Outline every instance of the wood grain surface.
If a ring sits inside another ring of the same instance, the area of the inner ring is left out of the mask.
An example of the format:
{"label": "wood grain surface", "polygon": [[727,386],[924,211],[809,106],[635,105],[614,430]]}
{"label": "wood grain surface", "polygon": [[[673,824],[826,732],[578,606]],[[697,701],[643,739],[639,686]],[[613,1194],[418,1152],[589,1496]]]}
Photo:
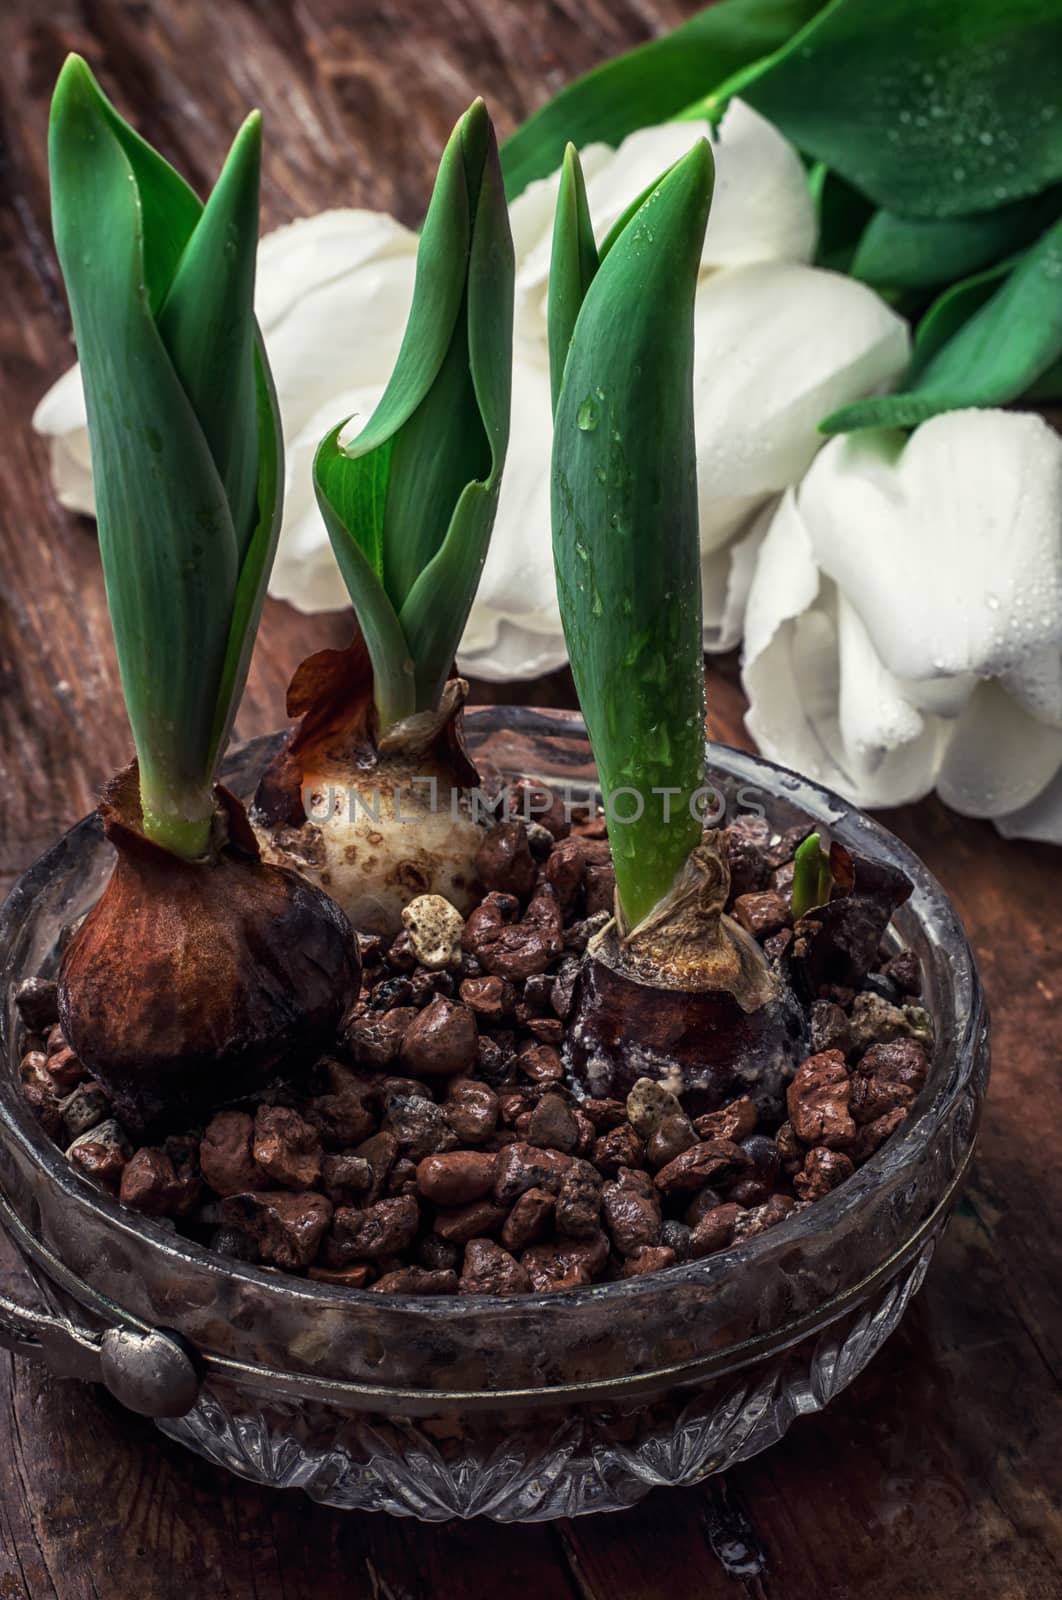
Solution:
{"label": "wood grain surface", "polygon": [[[1062,1594],[1062,1399],[1062,1205],[1060,1037],[1062,857],[1047,848],[1001,842],[989,826],[961,820],[930,800],[886,819],[920,852],[956,899],[978,951],[996,1023],[994,1080],[974,1179],[918,1302],[886,1350],[827,1414],[800,1422],[781,1445],[700,1491],[657,1492],[631,1513],[526,1529],[481,1523],[432,1527],[317,1508],[297,1492],[264,1492],[194,1459],[98,1393],[0,1356],[0,1599],[257,1596],[262,1600],[481,1600],[511,1591],[545,1600],[708,1600],[741,1594],[783,1600],[1057,1600]],[[48,488],[45,450],[29,428],[34,402],[71,359],[69,325],[50,242],[45,167],[47,96],[66,51],[83,51],[122,110],[202,190],[248,105],[266,112],[265,226],[333,204],[374,205],[416,222],[445,133],[474,92],[485,94],[503,134],[570,76],[688,16],[693,0],[52,0],[6,0],[0,12],[0,186],[0,879],[4,884],[92,803],[99,785],[129,754],[92,526],[61,511]],[[347,617],[306,618],[270,602],[236,733],[243,737],[280,725],[289,671],[309,649],[346,639]],[[710,678],[716,735],[746,743],[732,662]],[[563,674],[519,689],[520,700],[570,705],[570,683]],[[6,1245],[0,1260],[4,1291],[23,1292],[19,1270]]]}

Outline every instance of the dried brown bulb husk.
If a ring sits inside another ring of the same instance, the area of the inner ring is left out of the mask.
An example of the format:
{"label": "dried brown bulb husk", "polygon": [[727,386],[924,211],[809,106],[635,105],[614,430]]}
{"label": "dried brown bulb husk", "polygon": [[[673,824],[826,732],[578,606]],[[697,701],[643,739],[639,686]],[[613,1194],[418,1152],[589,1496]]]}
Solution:
{"label": "dried brown bulb husk", "polygon": [[595,1097],[624,1098],[639,1078],[652,1077],[682,1097],[685,1108],[695,1116],[715,1109],[736,1094],[749,1093],[764,1114],[780,1111],[786,1083],[808,1050],[806,1017],[782,970],[768,963],[760,946],[723,911],[729,891],[729,867],[715,835],[707,829],[665,898],[639,926],[625,931],[620,913],[591,941],[584,958],[567,1045],[567,1065],[577,1090]]}
{"label": "dried brown bulb husk", "polygon": [[464,745],[461,723],[468,683],[455,677],[446,684],[437,710],[412,715],[378,738],[369,657],[360,635],[348,649],[321,651],[298,667],[288,691],[288,715],[302,719],[260,781],[251,815],[265,859],[294,868],[330,893],[358,930],[392,936],[402,930],[401,912],[417,895],[441,895],[466,915],[482,896],[474,859],[492,819],[472,798],[479,777]]}
{"label": "dried brown bulb husk", "polygon": [[318,1057],[360,989],[360,960],[353,931],[343,913],[328,897],[294,873],[263,862],[241,803],[220,786],[211,852],[201,861],[182,860],[143,835],[135,765],[114,780],[99,806],[105,831],[117,854],[113,873],[100,899],[64,952],[57,985],[60,1021],[75,1054],[109,1091],[120,1119],[138,1131],[212,1109],[279,1081]]}

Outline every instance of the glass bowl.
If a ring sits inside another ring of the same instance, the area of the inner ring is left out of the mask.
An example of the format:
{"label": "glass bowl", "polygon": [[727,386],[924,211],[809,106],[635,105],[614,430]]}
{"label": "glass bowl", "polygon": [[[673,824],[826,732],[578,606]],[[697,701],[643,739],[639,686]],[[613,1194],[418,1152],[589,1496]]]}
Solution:
{"label": "glass bowl", "polygon": [[[484,1515],[500,1520],[534,1520],[628,1507],[657,1485],[693,1483],[775,1443],[797,1416],[820,1409],[853,1379],[893,1330],[926,1271],[970,1161],[988,1074],[988,1023],[973,956],[953,906],[925,867],[888,831],[829,792],[760,758],[712,745],[712,780],[732,816],[760,807],[778,831],[808,817],[856,851],[899,866],[915,888],[895,919],[896,933],[920,958],[938,1043],[926,1086],[901,1129],[848,1181],[813,1206],[741,1245],[665,1272],[548,1295],[417,1298],[348,1290],[225,1259],[124,1208],[77,1173],[40,1129],[18,1091],[20,1033],[12,993],[22,977],[55,969],[62,930],[93,904],[109,871],[111,853],[94,816],[79,823],[23,876],[0,914],[0,1216],[33,1273],[47,1311],[0,1305],[0,1338],[65,1370],[103,1379],[128,1405],[155,1416],[165,1434],[260,1484],[300,1486],[323,1503],[437,1520]],[[491,707],[467,715],[468,741],[482,767],[586,794],[595,779],[583,725],[574,714]],[[279,736],[248,744],[229,764],[227,780],[246,795]]]}

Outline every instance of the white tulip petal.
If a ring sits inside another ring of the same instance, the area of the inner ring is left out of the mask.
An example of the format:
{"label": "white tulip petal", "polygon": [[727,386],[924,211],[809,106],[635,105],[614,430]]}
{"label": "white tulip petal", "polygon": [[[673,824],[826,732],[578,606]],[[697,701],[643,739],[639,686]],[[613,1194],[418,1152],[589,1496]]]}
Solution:
{"label": "white tulip petal", "polygon": [[1062,652],[1054,648],[1035,653],[1009,670],[1000,674],[1000,685],[1031,715],[1056,728],[1062,727]]}
{"label": "white tulip petal", "polygon": [[1011,813],[1033,802],[1051,782],[1062,763],[1062,729],[1053,729],[1021,708],[996,681],[980,683],[954,727],[938,778],[939,793],[946,804],[964,815],[991,818]]}
{"label": "white tulip petal", "polygon": [[904,446],[902,434],[873,432],[832,439],[818,456],[800,489],[800,508],[822,570],[838,583],[863,618],[878,655],[897,677],[918,681],[965,674],[996,675],[1062,639],[1062,441],[1038,416],[971,410],[936,416],[920,426]]}
{"label": "white tulip petal", "polygon": [[735,542],[725,549],[712,551],[701,556],[701,576],[705,650],[714,653],[732,650],[740,641],[743,633],[745,612],[759,553],[777,506],[772,503],[755,516]]}
{"label": "white tulip petal", "polygon": [[539,677],[556,670],[567,662],[567,654],[563,638],[547,632],[537,632],[531,628],[500,619],[492,626],[490,646],[480,652],[462,645],[458,653],[458,667],[464,675],[499,682]]}
{"label": "white tulip petal", "polygon": [[37,433],[47,436],[57,436],[86,428],[87,416],[79,365],[75,363],[49,389],[37,404],[32,419],[32,427]]}
{"label": "white tulip petal", "polygon": [[993,819],[1000,834],[1007,839],[1023,838],[1062,846],[1062,766],[1051,781],[1027,806],[998,816]]}
{"label": "white tulip petal", "polygon": [[746,724],[765,754],[826,784],[861,806],[891,806],[921,797],[933,787],[944,727],[934,719],[925,722],[904,700],[902,692],[874,654],[863,628],[832,584],[822,584],[793,493],[784,497],[760,550],[746,614],[746,658],[742,677],[750,703]]}
{"label": "white tulip petal", "polygon": [[[637,196],[704,137],[712,139],[715,170],[713,201],[701,260],[705,269],[770,260],[811,261],[817,241],[817,220],[804,168],[794,148],[769,122],[740,100],[731,101],[716,134],[704,121],[670,122],[636,130],[614,150],[598,143],[579,150],[590,213],[598,245]],[[517,327],[525,337],[545,330],[545,296],[551,255],[554,212],[559,185],[559,172],[531,184],[511,206],[511,222],[517,258]]]}
{"label": "white tulip petal", "polygon": [[42,397],[33,413],[32,426],[36,432],[50,439],[49,456],[52,483],[59,503],[67,509],[92,516],[95,512],[86,411],[79,364],[74,364]]}
{"label": "white tulip petal", "polygon": [[554,577],[550,523],[550,471],[552,428],[549,381],[543,357],[529,361],[518,347],[514,376],[510,443],[491,543],[462,645],[464,654],[476,653],[484,659],[475,670],[478,676],[503,677],[510,673],[486,661],[495,646],[502,651],[502,623],[507,623],[505,663],[518,659],[524,646],[518,643],[525,633],[533,636],[525,654],[535,673],[553,669],[536,665],[548,655],[555,665],[566,659]]}
{"label": "white tulip petal", "polygon": [[773,262],[718,271],[702,282],[695,308],[694,412],[696,417],[702,549],[710,550],[726,542],[751,508],[799,480],[823,442],[817,424],[835,407],[893,381],[907,364],[909,349],[907,325],[868,288],[841,276],[795,264]]}

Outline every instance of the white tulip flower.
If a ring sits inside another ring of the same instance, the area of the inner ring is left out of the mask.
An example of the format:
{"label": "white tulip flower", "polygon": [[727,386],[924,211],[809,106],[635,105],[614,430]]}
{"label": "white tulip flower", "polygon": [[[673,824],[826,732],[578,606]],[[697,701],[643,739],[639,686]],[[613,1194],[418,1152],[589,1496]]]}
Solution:
{"label": "white tulip flower", "polygon": [[[759,513],[803,474],[822,442],[815,426],[827,412],[894,381],[908,360],[907,326],[873,292],[852,280],[808,266],[817,241],[815,213],[800,157],[771,125],[740,101],[733,101],[715,138],[716,188],[706,239],[696,311],[695,387],[708,646],[727,649],[740,637],[744,600],[763,526]],[[318,439],[344,416],[371,414],[397,355],[412,297],[417,235],[383,213],[341,209],[298,221],[265,237],[259,252],[257,310],[275,379],[286,440],[287,466],[283,530],[270,592],[309,612],[344,607],[349,602],[312,494],[311,463]],[[546,328],[546,295],[558,173],[531,184],[510,208],[517,261],[512,431],[493,540],[461,653],[465,671],[499,680],[537,675],[563,664],[565,652],[554,587],[549,521],[551,426]],[[581,152],[591,211],[601,238],[634,197],[708,131],[705,123],[688,121],[639,130],[614,150],[595,144]],[[76,367],[57,383],[38,406],[33,424],[51,438],[53,476],[61,503],[83,512],[94,509],[81,383]]]}
{"label": "white tulip flower", "polygon": [[861,806],[891,806],[918,799],[933,789],[958,813],[994,820],[1002,834],[1062,842],[1062,440],[1037,415],[968,409],[934,417],[910,435],[882,430],[834,438],[822,449],[799,487],[783,498],[758,548],[745,619],[744,685],[749,698],[748,727],[765,755],[820,780]]}

